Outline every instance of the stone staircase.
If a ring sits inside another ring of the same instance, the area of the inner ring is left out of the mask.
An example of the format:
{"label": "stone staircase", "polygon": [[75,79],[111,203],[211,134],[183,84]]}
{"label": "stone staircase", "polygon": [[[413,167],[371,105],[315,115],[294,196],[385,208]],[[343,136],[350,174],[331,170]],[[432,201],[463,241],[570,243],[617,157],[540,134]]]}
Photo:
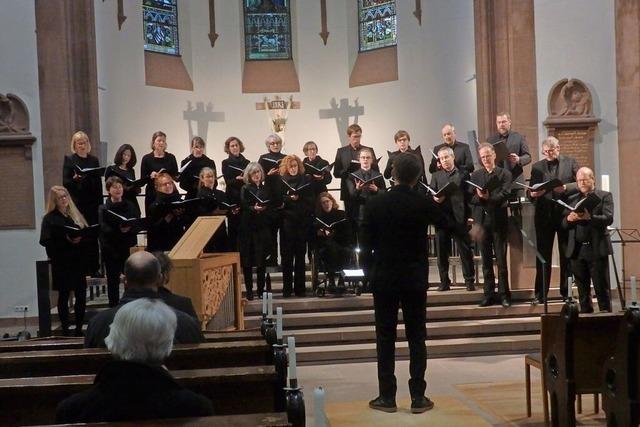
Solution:
{"label": "stone staircase", "polygon": [[[428,357],[432,358],[503,354],[521,354],[539,351],[540,317],[544,310],[543,305],[532,307],[529,303],[533,297],[533,289],[512,290],[513,305],[506,309],[501,306],[477,307],[478,302],[483,298],[481,289],[469,293],[461,286],[453,286],[449,292],[437,292],[433,286],[428,292],[427,303],[427,345]],[[305,364],[325,364],[367,361],[374,361],[376,357],[373,301],[372,294],[297,298],[282,298],[281,276],[277,273],[271,273],[275,307],[283,307],[284,336],[295,336],[299,363]],[[261,320],[262,300],[255,299],[245,305],[245,327],[250,328],[259,328]],[[396,354],[401,358],[408,358],[408,346],[400,313]],[[562,306],[558,290],[551,288],[550,293],[549,312],[558,312]]]}

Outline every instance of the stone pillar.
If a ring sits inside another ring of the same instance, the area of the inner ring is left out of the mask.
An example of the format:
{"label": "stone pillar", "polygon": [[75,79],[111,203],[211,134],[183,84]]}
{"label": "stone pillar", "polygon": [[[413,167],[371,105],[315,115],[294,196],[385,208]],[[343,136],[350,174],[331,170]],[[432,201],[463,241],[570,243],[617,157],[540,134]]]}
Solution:
{"label": "stone pillar", "polygon": [[36,0],[35,3],[41,120],[43,156],[44,194],[53,185],[62,183],[62,165],[64,155],[70,153],[70,140],[73,133],[78,130],[84,130],[89,136],[96,150],[100,142],[99,128],[94,5],[93,0]]}
{"label": "stone pillar", "polygon": [[[538,144],[537,90],[535,47],[534,0],[474,0],[474,9],[478,119],[478,140],[483,141],[496,132],[495,116],[499,112],[507,112],[511,115],[512,129],[524,135],[529,145],[534,162],[537,158]],[[511,288],[532,288],[535,274],[535,260],[523,255],[523,242],[517,227],[510,227],[509,248],[510,278]],[[525,167],[525,175],[529,175],[530,167]]]}
{"label": "stone pillar", "polygon": [[[637,194],[640,187],[640,174],[637,169],[640,164],[640,12],[640,3],[636,0],[615,0],[615,11],[616,60],[618,127],[618,138],[620,197],[620,206],[615,207],[620,210],[621,228],[640,228],[640,211],[638,207]],[[624,247],[624,271],[627,281],[630,275],[640,276],[640,265],[637,261],[640,256],[640,244],[629,244]]]}

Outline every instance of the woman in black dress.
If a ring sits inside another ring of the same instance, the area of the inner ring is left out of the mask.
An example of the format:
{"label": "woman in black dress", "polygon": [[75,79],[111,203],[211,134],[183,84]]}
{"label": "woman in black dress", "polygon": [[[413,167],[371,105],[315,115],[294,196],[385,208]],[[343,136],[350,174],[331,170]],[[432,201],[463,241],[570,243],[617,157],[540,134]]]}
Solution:
{"label": "woman in black dress", "polygon": [[281,212],[282,219],[281,240],[280,244],[282,264],[283,284],[283,297],[290,297],[293,290],[294,294],[300,297],[305,295],[305,260],[306,248],[309,236],[313,209],[314,197],[311,185],[311,178],[305,174],[305,170],[301,160],[296,155],[288,155],[282,159],[279,172],[282,178],[281,197],[283,204]]}
{"label": "woman in black dress", "polygon": [[69,335],[69,315],[68,302],[71,291],[75,293],[75,302],[74,306],[76,327],[75,334],[81,337],[86,303],[86,280],[87,242],[92,239],[79,236],[75,237],[74,229],[83,229],[87,227],[87,223],[83,216],[76,207],[68,191],[63,186],[53,186],[48,193],[47,212],[43,218],[41,228],[40,245],[44,246],[51,263],[53,289],[59,291],[58,302],[58,313],[64,335]]}
{"label": "woman in black dress", "polygon": [[[209,167],[205,167],[200,171],[199,180],[200,186],[198,190],[197,197],[201,199],[197,211],[197,216],[227,216],[233,211],[239,212],[239,205],[234,206],[229,204],[225,193],[216,189],[216,178],[215,171]],[[229,251],[229,244],[226,224],[223,221],[219,228],[209,241],[204,249],[205,252],[225,252]]]}
{"label": "woman in black dress", "polygon": [[124,265],[130,253],[130,248],[137,244],[137,227],[126,219],[139,218],[140,214],[136,206],[131,201],[124,198],[124,190],[123,181],[117,176],[111,176],[106,181],[105,185],[108,195],[107,200],[100,208],[99,213],[101,232],[102,254],[106,270],[109,307],[115,307],[119,301],[119,292],[120,276],[124,271]]}
{"label": "woman in black dress", "polygon": [[147,211],[148,228],[147,237],[147,246],[146,250],[150,252],[161,251],[170,251],[173,247],[181,238],[185,231],[186,211],[184,207],[172,205],[173,202],[178,202],[182,200],[180,193],[176,189],[175,184],[171,176],[165,172],[158,173],[154,179],[156,194],[156,200],[149,207]]}
{"label": "woman in black dress", "polygon": [[[240,206],[240,194],[242,186],[244,185],[243,176],[244,171],[249,162],[241,153],[244,152],[244,146],[241,140],[232,136],[225,141],[224,147],[224,151],[228,154],[228,158],[222,161],[222,172],[225,182],[225,191],[228,203]],[[240,223],[240,212],[238,208],[237,210],[232,210],[228,216],[228,228],[230,251],[238,251],[238,231]]]}
{"label": "woman in black dress", "polygon": [[[268,152],[260,156],[258,161],[265,173],[264,179],[264,183],[274,197],[279,197],[281,193],[280,187],[281,179],[279,172],[280,163],[285,156],[282,152],[283,140],[276,134],[272,134],[267,137],[265,142]],[[282,219],[278,208],[273,213],[273,219],[271,227],[271,246],[269,250],[269,255],[268,266],[277,266],[278,250],[278,232],[282,226]],[[281,204],[274,200],[274,206],[278,206]]]}
{"label": "woman in black dress", "polygon": [[[185,199],[194,199],[197,195],[200,181],[199,177],[201,170],[205,167],[211,168],[214,172],[215,179],[216,169],[215,162],[204,154],[206,142],[199,136],[195,136],[191,142],[191,154],[186,158],[181,161],[181,169],[184,168],[180,174],[179,182],[180,188],[186,191]],[[214,180],[214,185],[217,186],[217,181]]]}
{"label": "woman in black dress", "polygon": [[313,141],[309,141],[303,145],[303,152],[306,156],[303,161],[306,173],[312,178],[312,187],[314,198],[316,198],[321,193],[327,191],[327,185],[332,181],[332,177],[329,166],[329,162],[319,156],[317,144]]}
{"label": "woman in black dress", "polygon": [[140,208],[138,202],[137,197],[141,192],[141,186],[132,184],[136,181],[136,176],[134,167],[137,163],[137,158],[134,148],[129,144],[123,144],[118,149],[114,157],[114,165],[108,166],[105,172],[105,181],[112,176],[117,176],[122,180],[124,190],[123,199],[130,201],[134,205],[139,217],[140,213]]}
{"label": "woman in black dress", "polygon": [[[91,150],[91,144],[88,136],[85,132],[77,131],[71,138],[71,147],[72,154],[65,156],[63,164],[63,185],[68,191],[75,205],[89,225],[98,224],[98,209],[102,202],[102,177],[105,168],[100,168],[98,158],[90,154]],[[99,252],[97,239],[86,244],[87,256],[87,274],[98,275],[99,265]]]}
{"label": "woman in black dress", "polygon": [[[315,236],[315,246],[317,250],[319,259],[321,260],[328,275],[329,287],[331,288],[335,286],[335,279],[339,271],[351,266],[353,257],[353,248],[351,224],[344,211],[340,210],[336,201],[330,193],[324,192],[319,195],[317,200],[316,217],[314,222]],[[339,285],[343,277],[338,276]]]}
{"label": "woman in black dress", "polygon": [[151,204],[156,200],[156,191],[154,181],[158,173],[163,170],[172,177],[177,176],[178,172],[177,162],[174,155],[166,151],[167,146],[165,133],[161,131],[157,131],[152,135],[151,146],[152,152],[143,156],[141,163],[141,178],[149,177],[152,181],[145,187],[145,209],[148,209]]}
{"label": "woman in black dress", "polygon": [[253,300],[253,287],[252,268],[257,266],[257,288],[258,296],[262,297],[265,285],[266,262],[271,246],[271,229],[273,210],[272,194],[269,189],[264,183],[264,172],[259,163],[251,162],[244,171],[244,184],[241,190],[241,220],[239,234],[239,241],[241,261],[245,283],[247,299]]}

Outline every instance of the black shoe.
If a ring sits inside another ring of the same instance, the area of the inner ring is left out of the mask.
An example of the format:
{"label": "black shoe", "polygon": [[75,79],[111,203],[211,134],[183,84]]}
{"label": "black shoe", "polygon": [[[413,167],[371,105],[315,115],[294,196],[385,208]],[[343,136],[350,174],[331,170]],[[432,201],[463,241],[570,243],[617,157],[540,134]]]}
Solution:
{"label": "black shoe", "polygon": [[488,297],[485,297],[479,304],[478,306],[481,307],[485,307],[493,305],[493,303],[492,298]]}
{"label": "black shoe", "polygon": [[541,304],[541,303],[540,299],[536,297],[537,298],[535,298],[531,301],[531,305],[534,306]]}
{"label": "black shoe", "polygon": [[421,397],[411,399],[411,412],[415,414],[423,413],[430,410],[434,407],[434,402],[428,398],[423,396]]}
{"label": "black shoe", "polygon": [[507,308],[511,306],[511,302],[509,298],[505,297],[503,297],[501,301],[501,303],[502,307]]}
{"label": "black shoe", "polygon": [[466,285],[466,290],[469,291],[475,291],[476,289],[476,288],[473,282],[467,282]]}
{"label": "black shoe", "polygon": [[247,300],[252,301],[254,299],[254,295],[252,290],[248,290],[247,292],[246,290],[246,296]]}
{"label": "black shoe", "polygon": [[371,409],[379,410],[384,412],[391,413],[396,412],[397,410],[395,399],[389,398],[385,398],[380,396],[368,402]]}
{"label": "black shoe", "polygon": [[450,290],[450,285],[448,284],[440,284],[437,290],[440,291],[446,291]]}

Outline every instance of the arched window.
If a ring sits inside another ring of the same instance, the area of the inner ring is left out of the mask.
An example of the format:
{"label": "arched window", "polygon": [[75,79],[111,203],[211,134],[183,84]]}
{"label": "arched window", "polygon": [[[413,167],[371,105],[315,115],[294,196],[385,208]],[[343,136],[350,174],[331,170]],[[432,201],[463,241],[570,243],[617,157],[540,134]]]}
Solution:
{"label": "arched window", "polygon": [[179,44],[178,29],[177,0],[143,0],[144,49],[148,51],[157,52],[174,55],[180,55]]}
{"label": "arched window", "polygon": [[396,3],[395,0],[358,0],[359,32],[359,51],[362,52],[389,46],[397,45]]}
{"label": "arched window", "polygon": [[244,10],[245,56],[245,60],[270,60],[274,59],[283,60],[292,59],[290,4],[290,0],[243,0]]}

